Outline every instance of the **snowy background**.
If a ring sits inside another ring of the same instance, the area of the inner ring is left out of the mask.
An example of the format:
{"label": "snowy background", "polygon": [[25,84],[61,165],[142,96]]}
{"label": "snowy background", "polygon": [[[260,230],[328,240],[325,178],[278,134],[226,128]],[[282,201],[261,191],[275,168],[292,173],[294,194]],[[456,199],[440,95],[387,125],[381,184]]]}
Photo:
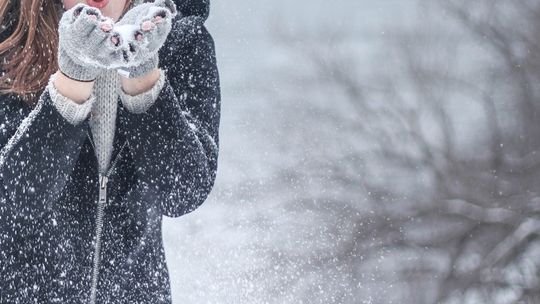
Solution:
{"label": "snowy background", "polygon": [[222,86],[222,110],[218,177],[211,196],[199,209],[181,218],[165,220],[163,231],[175,303],[192,304],[325,303],[540,303],[540,156],[537,152],[540,145],[540,3],[530,0],[516,1],[318,0],[213,1],[207,26],[215,39]]}

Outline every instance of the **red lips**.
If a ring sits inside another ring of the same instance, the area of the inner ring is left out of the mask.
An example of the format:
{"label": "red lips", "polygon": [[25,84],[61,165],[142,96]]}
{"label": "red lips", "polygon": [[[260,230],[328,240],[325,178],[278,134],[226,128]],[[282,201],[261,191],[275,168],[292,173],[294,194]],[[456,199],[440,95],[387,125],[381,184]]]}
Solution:
{"label": "red lips", "polygon": [[109,2],[111,0],[87,0],[87,4],[90,6],[101,9],[102,8],[106,6]]}

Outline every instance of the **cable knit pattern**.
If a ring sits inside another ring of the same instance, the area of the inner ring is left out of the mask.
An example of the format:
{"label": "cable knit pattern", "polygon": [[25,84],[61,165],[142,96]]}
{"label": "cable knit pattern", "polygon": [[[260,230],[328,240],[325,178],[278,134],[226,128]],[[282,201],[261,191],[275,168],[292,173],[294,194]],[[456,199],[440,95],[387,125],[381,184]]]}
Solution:
{"label": "cable knit pattern", "polygon": [[53,74],[49,79],[47,89],[50,95],[53,104],[65,119],[69,121],[71,124],[76,125],[80,124],[83,120],[87,118],[90,112],[92,107],[96,100],[95,95],[92,93],[88,100],[81,104],[77,103],[70,99],[64,96],[58,92],[53,82],[56,77],[56,74]]}
{"label": "cable knit pattern", "polygon": [[98,76],[94,85],[93,90],[96,97],[96,102],[92,109],[92,115],[89,121],[94,140],[99,166],[100,173],[105,173],[109,167],[112,154],[114,137],[116,129],[116,122],[118,95],[117,92],[121,86],[119,77],[116,70],[106,70]]}
{"label": "cable knit pattern", "polygon": [[140,114],[145,112],[153,105],[159,94],[163,88],[165,81],[165,73],[159,68],[160,74],[159,79],[153,87],[149,90],[140,94],[133,96],[129,95],[124,92],[122,88],[119,89],[120,98],[124,107],[130,112],[136,114]]}

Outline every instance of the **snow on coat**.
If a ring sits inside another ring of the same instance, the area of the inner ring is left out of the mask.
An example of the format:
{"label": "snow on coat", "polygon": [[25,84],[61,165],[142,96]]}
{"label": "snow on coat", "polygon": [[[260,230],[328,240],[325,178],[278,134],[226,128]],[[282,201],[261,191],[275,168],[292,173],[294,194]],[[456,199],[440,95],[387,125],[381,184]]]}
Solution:
{"label": "snow on coat", "polygon": [[[96,303],[171,303],[170,284],[162,240],[161,226],[162,216],[178,217],[193,211],[203,203],[211,191],[216,177],[219,146],[220,90],[213,38],[204,25],[209,13],[209,2],[204,0],[177,1],[178,10],[185,16],[176,19],[169,37],[159,53],[161,67],[168,77],[154,104],[143,114],[129,113],[118,101],[118,112],[112,159],[115,163],[107,183],[107,201],[104,207]],[[48,92],[44,89],[37,104],[32,109],[13,95],[0,95],[0,303],[87,303],[91,290],[99,194],[98,165],[92,146],[88,118],[78,125],[70,124],[54,107]]]}

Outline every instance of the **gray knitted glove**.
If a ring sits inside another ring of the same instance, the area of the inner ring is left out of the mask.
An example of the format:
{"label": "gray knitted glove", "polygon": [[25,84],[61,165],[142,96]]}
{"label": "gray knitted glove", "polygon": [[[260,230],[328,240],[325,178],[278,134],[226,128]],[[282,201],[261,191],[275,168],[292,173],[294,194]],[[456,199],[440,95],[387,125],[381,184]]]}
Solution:
{"label": "gray knitted glove", "polygon": [[63,14],[59,24],[59,38],[58,59],[60,71],[69,77],[77,80],[86,81],[95,79],[101,70],[115,63],[121,62],[122,55],[119,51],[118,34],[112,31],[114,23],[112,19],[103,16],[99,10],[81,3],[74,6]]}
{"label": "gray knitted glove", "polygon": [[144,3],[136,6],[127,12],[115,25],[115,31],[121,33],[121,48],[124,54],[124,64],[120,67],[119,72],[122,75],[129,78],[139,77],[146,74],[158,66],[158,52],[166,40],[169,33],[172,27],[172,21],[178,14],[175,3],[171,0],[157,0],[152,3]]}

